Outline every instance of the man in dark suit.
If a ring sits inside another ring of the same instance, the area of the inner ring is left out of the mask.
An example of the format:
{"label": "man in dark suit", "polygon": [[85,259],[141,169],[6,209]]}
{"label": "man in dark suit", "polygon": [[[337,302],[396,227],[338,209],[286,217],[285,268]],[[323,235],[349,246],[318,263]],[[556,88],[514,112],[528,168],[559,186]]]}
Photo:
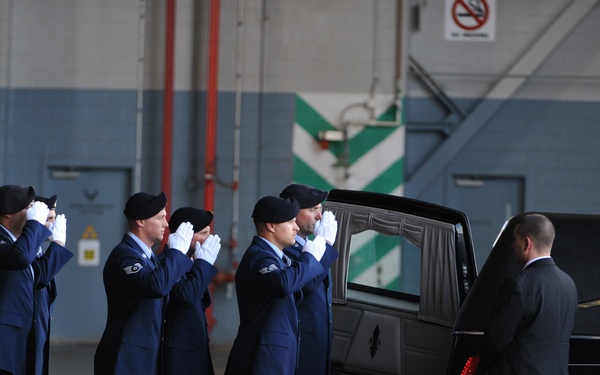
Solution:
{"label": "man in dark suit", "polygon": [[128,199],[124,211],[128,221],[129,232],[125,234],[122,241],[111,252],[104,266],[103,277],[108,305],[107,323],[96,352],[94,362],[94,373],[100,375],[119,374],[136,375],[155,375],[159,373],[159,355],[162,336],[165,309],[168,299],[168,294],[172,287],[189,269],[190,260],[186,255],[193,233],[192,225],[188,222],[181,224],[175,233],[171,234],[168,239],[168,248],[158,261],[151,248],[154,243],[162,241],[167,225],[165,206],[168,201],[164,192],[156,196],[141,192],[135,194]]}
{"label": "man in dark suit", "polygon": [[[47,275],[51,279],[36,279],[35,300],[35,347],[35,375],[48,375],[50,326],[54,301],[57,295],[57,289],[54,275]],[[41,196],[36,196],[34,201],[39,201],[45,203],[50,210],[47,217],[45,225],[54,232],[61,233],[57,239],[54,235],[49,238],[50,243],[46,252],[56,251],[55,248],[62,245],[64,247],[66,243],[66,218],[63,214],[56,216],[56,206],[57,196],[53,195],[52,197],[48,198]],[[70,251],[63,259],[60,269],[70,260],[73,255]],[[40,246],[36,259],[40,263],[43,259],[43,250]]]}
{"label": "man in dark suit", "polygon": [[577,292],[573,280],[556,266],[550,255],[555,233],[553,225],[547,217],[537,214],[531,214],[521,218],[513,231],[514,241],[513,246],[517,262],[523,266],[523,270],[515,277],[505,281],[500,289],[492,313],[491,322],[485,333],[484,344],[476,374],[485,374],[488,369],[490,374],[517,375],[538,375],[568,374],[569,340],[573,329],[577,307]]}
{"label": "man in dark suit", "polygon": [[210,224],[213,218],[212,212],[192,207],[184,207],[176,210],[169,220],[169,228],[172,233],[184,222],[190,222],[193,226],[194,235],[188,247],[189,270],[173,287],[169,295],[169,301],[166,314],[164,346],[162,350],[163,358],[162,370],[164,375],[215,375],[209,348],[208,326],[205,311],[211,304],[211,296],[207,286],[218,272],[214,264],[221,246],[219,236],[210,234]]}
{"label": "man in dark suit", "polygon": [[[0,374],[18,374],[33,373],[35,364],[35,353],[34,307],[36,303],[34,295],[34,287],[40,283],[53,277],[73,255],[63,246],[66,239],[66,219],[61,227],[50,230],[44,226],[49,210],[45,203],[39,202],[33,203],[36,189],[19,185],[5,185],[0,188],[0,349]],[[53,244],[40,259],[36,258],[39,247],[52,234],[55,238]]]}
{"label": "man in dark suit", "polygon": [[281,250],[287,247],[293,245],[298,228],[295,222],[299,207],[297,200],[268,196],[260,199],[255,205],[252,216],[256,227],[257,234],[243,256],[236,272],[235,280],[240,320],[239,330],[230,353],[225,373],[227,375],[253,375],[262,374],[295,375],[298,352],[298,318],[295,295],[309,281],[323,273],[323,268],[319,262],[325,251],[325,239],[321,236],[317,236],[314,241],[308,241],[297,261],[292,262]]}
{"label": "man in dark suit", "polygon": [[280,193],[280,197],[296,199],[299,203],[300,209],[296,217],[296,223],[299,228],[294,245],[283,250],[286,255],[295,260],[300,257],[308,236],[314,234],[322,234],[326,241],[326,251],[320,262],[324,270],[322,274],[305,284],[302,289],[302,297],[297,306],[299,316],[300,336],[300,343],[297,375],[311,375],[320,374],[325,375],[330,373],[330,362],[333,336],[332,325],[332,278],[330,272],[331,263],[338,257],[338,253],[333,246],[337,233],[337,223],[333,214],[329,211],[322,214],[322,203],[327,197],[328,193],[304,184],[290,184]]}

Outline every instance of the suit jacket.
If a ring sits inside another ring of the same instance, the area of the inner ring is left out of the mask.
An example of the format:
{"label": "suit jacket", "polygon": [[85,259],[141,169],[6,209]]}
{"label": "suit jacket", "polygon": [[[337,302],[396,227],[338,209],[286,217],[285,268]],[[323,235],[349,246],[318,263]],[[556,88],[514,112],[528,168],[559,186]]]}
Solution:
{"label": "suit jacket", "polygon": [[35,335],[35,368],[34,373],[37,375],[48,374],[49,348],[50,324],[52,313],[52,306],[57,294],[56,283],[54,277],[64,266],[73,257],[73,253],[55,242],[51,242],[44,255],[36,258],[32,264],[36,276],[35,283],[35,289],[34,293],[35,303],[34,315],[35,319],[34,325]]}
{"label": "suit jacket", "polygon": [[104,266],[103,277],[108,306],[107,323],[95,354],[94,363],[94,371],[96,375],[117,374],[132,374],[154,375],[158,373],[158,363],[164,316],[164,309],[168,300],[167,296],[172,287],[189,268],[190,259],[178,250],[170,249],[161,254],[160,263],[155,265],[152,260],[147,258],[143,251],[133,238],[125,234],[122,241],[111,252]]}
{"label": "suit jacket", "polygon": [[0,226],[0,369],[13,374],[25,374],[28,360],[27,356],[29,338],[33,325],[34,295],[34,277],[30,266],[36,256],[38,248],[51,233],[45,226],[34,220],[28,220],[24,226],[22,233],[14,242],[8,232]]}
{"label": "suit jacket", "polygon": [[163,355],[163,373],[177,375],[193,374],[198,375],[213,375],[214,371],[209,348],[208,326],[206,318],[205,311],[211,303],[211,297],[207,287],[217,272],[217,268],[202,259],[196,259],[192,264],[190,260],[191,269],[175,284],[171,290],[166,314],[164,347],[162,351]]}
{"label": "suit jacket", "polygon": [[295,374],[298,352],[298,316],[295,302],[294,293],[300,290],[306,283],[324,272],[323,268],[311,254],[304,253],[288,268],[267,242],[256,235],[243,256],[236,273],[235,279],[240,321],[240,326],[229,356],[225,374],[230,375],[272,374],[291,375]]}
{"label": "suit jacket", "polygon": [[515,277],[507,280],[500,288],[497,300],[492,312],[492,319],[484,337],[484,344],[477,374],[483,374],[487,368],[497,371],[492,373],[516,375],[520,374],[537,375],[568,374],[569,340],[573,329],[577,307],[577,294],[575,285],[572,279],[557,267],[551,258],[543,258],[532,263]]}
{"label": "suit jacket", "polygon": [[[330,271],[331,264],[338,256],[338,251],[327,243],[325,253],[320,262],[324,270],[319,276],[306,283],[302,289],[303,297],[297,306],[299,316],[300,338],[299,357],[297,375],[329,374],[333,334],[332,321],[332,279]],[[297,260],[302,256],[302,246],[297,241],[294,246],[285,248],[284,252],[292,259]]]}

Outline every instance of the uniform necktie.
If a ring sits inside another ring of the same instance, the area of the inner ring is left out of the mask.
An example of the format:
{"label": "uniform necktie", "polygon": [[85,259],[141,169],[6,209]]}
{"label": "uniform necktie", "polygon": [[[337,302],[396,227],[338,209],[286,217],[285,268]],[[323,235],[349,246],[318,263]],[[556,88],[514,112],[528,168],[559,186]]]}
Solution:
{"label": "uniform necktie", "polygon": [[287,266],[290,267],[291,265],[291,259],[287,256],[284,254],[282,254],[282,259]]}
{"label": "uniform necktie", "polygon": [[151,260],[154,266],[154,268],[158,267],[160,264],[160,263],[157,258],[153,253],[151,256]]}

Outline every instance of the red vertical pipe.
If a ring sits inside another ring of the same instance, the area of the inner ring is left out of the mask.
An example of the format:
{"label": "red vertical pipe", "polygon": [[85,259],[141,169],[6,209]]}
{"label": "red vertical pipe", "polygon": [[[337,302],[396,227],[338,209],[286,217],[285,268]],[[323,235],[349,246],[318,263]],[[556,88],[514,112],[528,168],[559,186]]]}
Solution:
{"label": "red vertical pipe", "polygon": [[[174,65],[175,18],[176,12],[176,0],[167,0],[166,29],[165,73],[163,113],[163,149],[162,172],[162,189],[166,194],[169,201],[171,200],[172,170],[172,154],[173,112],[173,87]],[[167,206],[167,214],[169,211],[169,206]]]}
{"label": "red vertical pipe", "polygon": [[[220,0],[211,0],[209,52],[207,72],[207,101],[205,157],[205,164],[204,209],[214,211],[214,192],[215,188],[214,184],[215,164],[216,126],[217,102],[219,49],[220,11]],[[206,310],[206,315],[209,333],[210,334],[217,322],[213,314],[213,305],[211,304]],[[216,286],[213,282],[209,288],[212,292]]]}
{"label": "red vertical pipe", "polygon": [[218,74],[219,49],[220,11],[220,0],[211,0],[209,52],[207,74],[207,106],[206,129],[205,160],[205,177],[204,200],[204,206],[206,210],[214,211],[214,192],[215,188],[214,184],[215,162],[216,126],[217,104]]}

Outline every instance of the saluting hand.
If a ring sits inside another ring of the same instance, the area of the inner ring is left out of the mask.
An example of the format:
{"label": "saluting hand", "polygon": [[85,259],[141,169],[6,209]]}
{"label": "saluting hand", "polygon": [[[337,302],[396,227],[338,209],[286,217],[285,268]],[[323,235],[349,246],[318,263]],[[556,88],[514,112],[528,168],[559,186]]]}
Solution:
{"label": "saluting hand", "polygon": [[169,235],[167,244],[170,249],[176,249],[180,251],[185,255],[190,247],[192,238],[194,233],[193,229],[193,225],[189,222],[184,222],[179,225],[176,232]]}
{"label": "saluting hand", "polygon": [[42,202],[35,201],[32,206],[28,208],[26,215],[28,220],[34,220],[39,222],[40,224],[45,225],[48,216],[49,210],[46,204]]}
{"label": "saluting hand", "polygon": [[321,219],[315,223],[315,225],[313,233],[315,236],[319,235],[323,236],[325,240],[328,244],[333,245],[335,241],[337,234],[337,222],[334,214],[330,211],[325,211]]}
{"label": "saluting hand", "polygon": [[305,244],[302,250],[303,252],[307,252],[314,256],[319,262],[324,254],[326,248],[325,241],[324,237],[318,234],[313,241],[308,240]]}
{"label": "saluting hand", "polygon": [[195,247],[194,259],[202,259],[213,265],[217,257],[221,247],[220,241],[221,241],[220,237],[215,234],[207,237],[202,245],[197,241]]}
{"label": "saluting hand", "polygon": [[61,214],[56,216],[55,222],[51,229],[52,233],[51,238],[52,236],[52,241],[64,246],[66,245],[66,238],[67,220],[64,214]]}

